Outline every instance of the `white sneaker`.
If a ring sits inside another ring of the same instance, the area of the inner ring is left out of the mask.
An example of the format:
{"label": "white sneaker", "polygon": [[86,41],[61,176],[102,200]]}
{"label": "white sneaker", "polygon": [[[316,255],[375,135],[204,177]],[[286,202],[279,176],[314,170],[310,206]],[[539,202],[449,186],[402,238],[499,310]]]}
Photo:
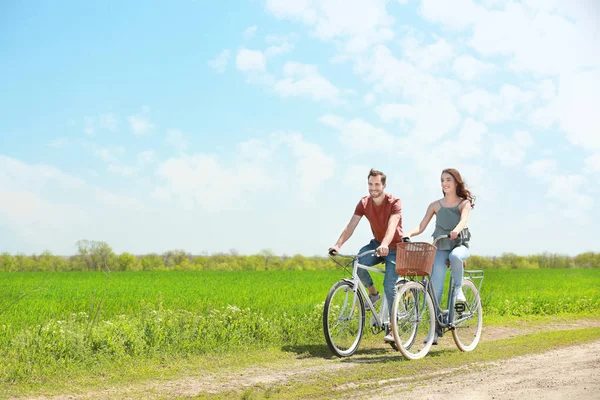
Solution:
{"label": "white sneaker", "polygon": [[386,343],[391,343],[395,342],[395,341],[391,333],[388,333],[388,334],[383,337],[385,338],[383,338]]}
{"label": "white sneaker", "polygon": [[462,288],[461,287],[458,291],[456,298],[456,302],[457,304],[461,303],[463,304],[467,303],[466,298],[462,290]]}

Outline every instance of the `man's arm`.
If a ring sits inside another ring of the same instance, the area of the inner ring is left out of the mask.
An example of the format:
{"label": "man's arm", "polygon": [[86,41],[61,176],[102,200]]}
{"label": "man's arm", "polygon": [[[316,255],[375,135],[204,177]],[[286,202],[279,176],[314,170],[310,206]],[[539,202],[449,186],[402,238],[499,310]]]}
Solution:
{"label": "man's arm", "polygon": [[384,256],[388,255],[389,251],[389,244],[393,238],[395,234],[396,229],[400,220],[400,214],[392,214],[389,219],[387,229],[384,237],[380,245],[377,250],[380,256]]}
{"label": "man's arm", "polygon": [[352,235],[362,216],[354,214],[344,230],[338,239],[335,245],[329,248],[329,252],[335,251],[338,252],[341,247]]}

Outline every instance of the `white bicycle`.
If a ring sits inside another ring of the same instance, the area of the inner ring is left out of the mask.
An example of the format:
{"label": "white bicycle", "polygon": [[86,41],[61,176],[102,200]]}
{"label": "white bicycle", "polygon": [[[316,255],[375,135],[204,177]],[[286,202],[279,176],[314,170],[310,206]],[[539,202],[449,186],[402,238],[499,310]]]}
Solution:
{"label": "white bicycle", "polygon": [[[332,286],[326,298],[323,313],[323,326],[325,338],[330,349],[335,356],[344,357],[351,356],[358,348],[362,339],[366,323],[366,311],[371,310],[370,328],[373,335],[386,331],[390,325],[388,307],[385,294],[383,295],[379,309],[371,302],[366,289],[357,274],[359,268],[378,273],[385,274],[384,270],[378,268],[360,264],[359,260],[366,256],[377,256],[376,250],[371,250],[355,255],[346,255],[338,253],[330,254],[337,256],[351,258],[352,268],[352,277],[342,279]],[[402,347],[410,348],[414,341],[416,335],[403,335]],[[394,349],[398,350],[397,342],[389,343]],[[397,288],[402,286],[404,280],[399,280]],[[334,259],[341,267],[345,266]]]}

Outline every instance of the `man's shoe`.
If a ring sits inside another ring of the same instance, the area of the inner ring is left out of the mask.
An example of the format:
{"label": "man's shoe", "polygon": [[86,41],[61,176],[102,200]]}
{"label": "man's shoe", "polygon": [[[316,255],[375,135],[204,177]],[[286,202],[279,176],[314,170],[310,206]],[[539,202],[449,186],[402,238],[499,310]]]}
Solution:
{"label": "man's shoe", "polygon": [[[370,301],[373,305],[374,306],[378,303],[380,299],[380,295],[379,292],[375,294],[369,294],[369,297]],[[365,311],[370,311],[370,307],[366,304],[365,305]]]}
{"label": "man's shoe", "polygon": [[[438,345],[438,337],[439,336],[435,335],[433,340],[432,345]],[[429,339],[429,337],[428,337],[422,341],[424,342],[422,343],[426,344]]]}
{"label": "man's shoe", "polygon": [[[369,294],[369,298],[372,304],[374,305],[378,302],[379,302],[381,297],[380,296],[379,292],[375,294]],[[463,296],[464,298],[464,295]]]}
{"label": "man's shoe", "polygon": [[395,341],[391,333],[389,333],[384,336],[384,341],[387,343],[394,343]]}

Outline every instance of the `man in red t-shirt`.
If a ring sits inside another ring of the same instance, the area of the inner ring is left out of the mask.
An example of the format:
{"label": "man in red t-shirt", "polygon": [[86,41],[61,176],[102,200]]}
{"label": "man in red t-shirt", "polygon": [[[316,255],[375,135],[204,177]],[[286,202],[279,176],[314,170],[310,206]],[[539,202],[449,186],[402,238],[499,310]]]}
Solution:
{"label": "man in red t-shirt", "polygon": [[[390,314],[393,300],[396,293],[396,282],[398,278],[395,270],[396,244],[402,241],[403,234],[402,230],[401,203],[400,199],[390,194],[384,192],[386,185],[386,176],[383,172],[371,169],[368,176],[369,195],[362,198],[357,205],[351,219],[334,246],[329,248],[329,253],[338,252],[341,247],[351,236],[363,216],[369,221],[374,237],[369,244],[360,249],[359,254],[369,250],[377,250],[378,256],[365,256],[358,261],[364,265],[373,266],[385,261],[384,290]],[[358,275],[362,282],[368,289],[371,301],[375,303],[379,300],[380,296],[373,284],[372,278],[366,269],[358,269]],[[384,338],[386,342],[394,342],[392,335],[388,332]]]}

